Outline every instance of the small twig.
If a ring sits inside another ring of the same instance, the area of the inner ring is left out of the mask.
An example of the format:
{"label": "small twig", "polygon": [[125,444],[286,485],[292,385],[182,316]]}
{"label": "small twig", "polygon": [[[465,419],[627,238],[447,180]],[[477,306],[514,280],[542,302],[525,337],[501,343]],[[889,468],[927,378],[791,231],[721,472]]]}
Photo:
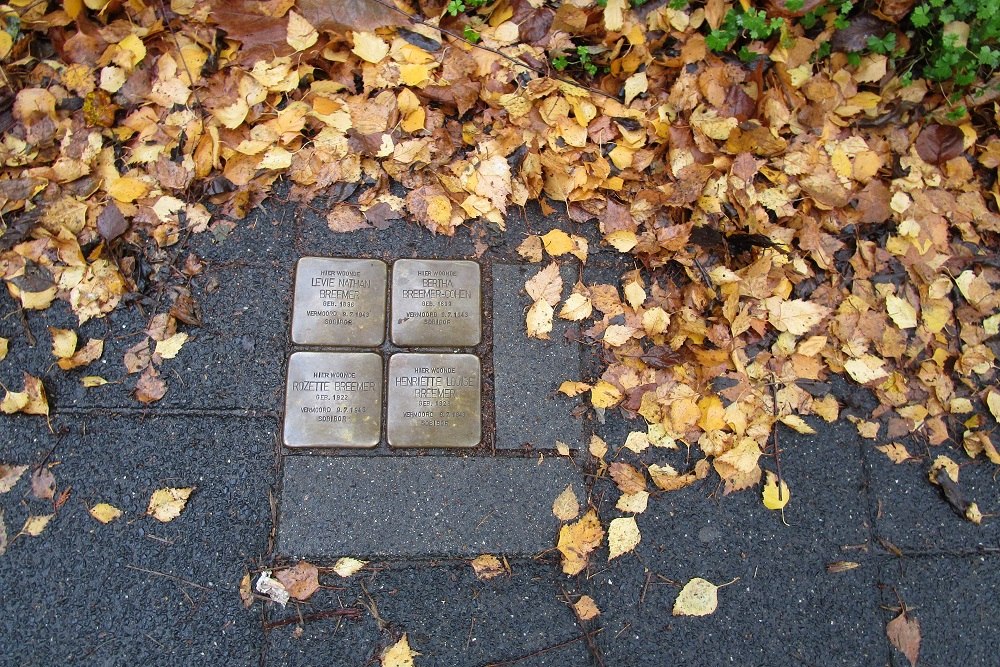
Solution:
{"label": "small twig", "polygon": [[361,609],[353,607],[339,609],[325,610],[306,615],[300,614],[296,616],[265,623],[263,627],[266,632],[276,628],[288,625],[299,623],[303,624],[309,622],[331,618],[348,618],[352,620],[360,620],[362,613]]}
{"label": "small twig", "polygon": [[[772,431],[774,455],[776,469],[778,492],[778,498],[779,502],[783,499],[782,486],[782,478],[778,432],[779,428],[776,422]],[[770,387],[771,391],[773,414],[777,420],[778,412],[775,386],[773,382]]]}
{"label": "small twig", "polygon": [[512,665],[523,661],[552,651],[561,649],[572,644],[585,639],[589,635],[585,633],[572,639],[537,650],[533,652],[511,659],[498,662],[493,662],[489,663],[484,667],[503,667],[507,665]]}
{"label": "small twig", "polygon": [[213,589],[196,583],[175,575],[138,567],[130,564],[126,564],[126,567],[133,570],[174,580],[199,589],[207,591],[212,591]]}

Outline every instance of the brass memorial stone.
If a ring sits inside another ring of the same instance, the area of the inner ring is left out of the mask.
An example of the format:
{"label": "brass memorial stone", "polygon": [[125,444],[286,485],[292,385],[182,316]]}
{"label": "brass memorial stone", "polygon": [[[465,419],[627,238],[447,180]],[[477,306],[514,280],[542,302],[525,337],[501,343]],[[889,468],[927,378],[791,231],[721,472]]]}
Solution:
{"label": "brass memorial stone", "polygon": [[296,273],[292,325],[292,340],[295,344],[358,347],[372,347],[380,345],[384,341],[385,327],[387,268],[383,261],[368,259],[350,259],[303,257],[298,262]]}
{"label": "brass memorial stone", "polygon": [[458,260],[399,259],[392,266],[392,304],[391,338],[394,345],[420,347],[468,347],[478,345],[481,339],[481,311],[480,268],[477,262]]}
{"label": "brass memorial stone", "polygon": [[296,352],[289,358],[287,379],[284,427],[284,444],[289,447],[340,447],[363,448],[374,447],[379,443],[381,430],[382,380],[382,357],[374,353]]}
{"label": "brass memorial stone", "polygon": [[423,354],[399,353],[390,357],[388,379],[387,440],[392,447],[474,447],[481,441],[481,408],[480,363],[477,356],[469,354]]}

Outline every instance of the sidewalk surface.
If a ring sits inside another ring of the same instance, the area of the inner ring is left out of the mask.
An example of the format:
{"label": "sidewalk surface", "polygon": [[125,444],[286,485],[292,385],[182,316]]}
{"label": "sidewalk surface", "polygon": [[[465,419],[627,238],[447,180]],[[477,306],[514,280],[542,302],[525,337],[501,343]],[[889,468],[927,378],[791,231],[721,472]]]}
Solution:
{"label": "sidewalk surface", "polygon": [[[454,238],[434,237],[412,224],[337,236],[316,212],[270,201],[220,242],[207,233],[191,239],[190,247],[208,266],[190,285],[202,309],[202,328],[180,327],[193,337],[162,370],[170,388],[163,400],[144,408],[129,395],[136,378],[126,374],[121,357],[138,340],[149,314],[130,306],[80,327],[80,336],[106,339],[104,357],[92,367],[64,373],[52,363],[47,327],[77,327],[65,303],[26,317],[37,344],[30,348],[13,300],[0,293],[0,335],[11,339],[11,353],[0,365],[0,382],[20,388],[22,369],[42,377],[52,406],[52,417],[0,416],[0,462],[35,466],[53,461],[58,493],[72,486],[69,499],[41,535],[14,538],[0,558],[0,665],[377,665],[381,652],[405,633],[421,667],[743,665],[909,665],[886,638],[885,624],[898,615],[902,600],[921,626],[919,665],[996,665],[1000,655],[1000,516],[1000,496],[992,464],[961,458],[963,487],[987,517],[978,527],[956,516],[925,478],[928,460],[895,466],[848,422],[813,424],[819,434],[805,437],[780,426],[782,472],[794,493],[783,515],[764,509],[757,490],[723,496],[712,476],[680,492],[657,494],[637,520],[643,539],[635,551],[608,563],[606,542],[579,577],[562,575],[555,545],[558,523],[549,515],[482,533],[481,542],[462,540],[471,518],[437,542],[425,527],[401,525],[408,496],[378,494],[403,467],[427,511],[463,506],[464,518],[551,503],[568,481],[596,507],[604,525],[616,515],[617,492],[608,477],[593,478],[584,452],[592,433],[610,443],[609,459],[630,460],[621,446],[637,425],[610,411],[604,424],[552,389],[562,381],[593,378],[600,361],[573,339],[575,327],[557,328],[549,346],[525,338],[523,281],[542,266],[525,267],[514,249],[526,233],[553,226],[534,213],[510,221],[507,234],[461,230]],[[391,453],[383,443],[376,451],[334,452],[333,472],[318,475],[305,458],[317,453],[282,450],[281,419],[295,261],[305,256],[477,259],[484,274],[484,342],[475,350],[483,362],[484,444],[473,452]],[[313,483],[322,500],[305,526],[336,526],[339,517],[356,518],[355,533],[300,535],[298,555],[321,567],[348,555],[372,561],[352,578],[323,574],[324,587],[305,603],[243,605],[238,590],[242,577],[295,562],[282,553],[283,478],[288,490]],[[592,239],[588,263],[562,262],[565,282],[613,282],[630,265]],[[702,618],[670,614],[680,586],[696,576],[720,585],[718,611]],[[25,479],[0,499],[7,534],[13,537],[28,516],[51,513],[51,505],[32,498]],[[144,516],[151,492],[165,486],[197,488],[183,513],[169,524]],[[512,574],[480,582],[468,563],[482,548],[507,556]],[[104,526],[86,512],[96,502],[110,502],[125,514]],[[582,623],[568,605],[586,593],[602,614]],[[831,390],[844,405],[864,403],[856,388],[834,379]],[[353,483],[390,503],[364,508],[346,492]],[[553,488],[539,487],[531,460],[550,466]],[[102,374],[111,384],[84,390],[80,376]],[[556,439],[583,453],[557,461]],[[556,217],[556,225],[587,236],[589,227]],[[842,572],[827,566],[842,560],[858,565]],[[685,451],[665,458],[683,468]]]}

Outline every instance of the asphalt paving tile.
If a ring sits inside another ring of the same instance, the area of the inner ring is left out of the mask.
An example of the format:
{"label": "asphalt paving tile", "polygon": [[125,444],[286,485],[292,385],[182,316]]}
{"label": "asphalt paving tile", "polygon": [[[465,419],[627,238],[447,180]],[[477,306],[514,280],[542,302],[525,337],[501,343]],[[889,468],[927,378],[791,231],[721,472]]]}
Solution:
{"label": "asphalt paving tile", "polygon": [[[165,397],[154,405],[159,408],[277,411],[282,391],[291,301],[292,264],[280,267],[243,266],[209,269],[193,281],[193,295],[202,308],[202,327],[193,327],[178,322],[178,330],[191,336],[174,359],[164,360],[159,370],[168,387]],[[130,395],[140,375],[127,373],[123,360],[127,350],[144,339],[144,331],[152,313],[141,314],[136,308],[122,307],[104,319],[92,319],[81,326],[66,304],[58,303],[46,311],[27,313],[27,321],[37,343],[32,348],[17,317],[0,318],[0,336],[11,339],[8,357],[0,367],[0,381],[12,388],[22,387],[21,370],[42,378],[54,409],[77,408],[91,409],[143,407]],[[47,327],[70,328],[78,332],[80,347],[91,337],[105,340],[103,357],[90,365],[66,372],[57,367],[51,349],[52,338]],[[82,376],[99,375],[110,382],[100,387],[86,388],[81,385]],[[0,294],[0,312],[12,312],[15,307],[6,292]]]}
{"label": "asphalt paving tile", "polygon": [[[823,665],[885,664],[887,659],[880,645],[877,612],[876,567],[870,555],[868,515],[858,446],[850,424],[815,424],[820,435],[803,436],[781,429],[782,471],[793,495],[782,516],[763,507],[758,488],[725,496],[710,478],[687,489],[651,498],[647,511],[636,518],[643,537],[634,554],[627,554],[608,564],[606,548],[594,555],[588,576],[580,581],[580,592],[590,593],[602,610],[600,642],[607,662],[621,667],[672,664],[724,665],[818,664]],[[719,607],[713,615],[702,617],[674,617],[671,610],[681,586],[696,576],[720,585],[739,578],[718,591]],[[604,520],[623,515],[613,508],[620,493],[604,478],[596,484],[592,495]],[[598,430],[615,453],[623,442],[630,425],[614,418]],[[686,451],[646,450],[649,462],[664,461],[684,470]],[[839,573],[828,573],[825,565],[838,561],[858,562],[858,568]],[[763,459],[764,466],[773,469],[773,460]]]}
{"label": "asphalt paving tile", "polygon": [[[270,420],[148,417],[144,418],[55,418],[50,433],[43,418],[6,418],[0,439],[3,462],[25,464],[55,463],[56,495],[72,487],[69,498],[39,537],[18,536],[0,559],[0,576],[5,583],[0,602],[0,636],[18,639],[5,642],[3,663],[19,665],[60,664],[112,665],[257,664],[263,644],[259,610],[244,610],[236,589],[244,573],[257,567],[267,545],[270,517],[268,490],[274,464],[273,424]],[[29,515],[52,514],[52,503],[32,499],[26,478],[0,499],[9,535],[13,536]],[[196,488],[183,513],[168,524],[144,515],[152,492],[162,487],[190,487]],[[87,509],[102,501],[121,509],[123,516],[104,526],[89,515]]]}
{"label": "asphalt paving tile", "polygon": [[[997,619],[1000,615],[1000,556],[995,554],[961,557],[931,556],[887,560],[880,569],[881,617],[883,627],[899,614],[901,599],[911,616],[919,622],[921,639],[918,664],[939,667],[954,665],[969,667],[991,667],[997,664],[1000,653],[1000,636],[996,631]],[[898,649],[891,648],[894,667],[909,667],[910,663]]]}
{"label": "asphalt paving tile", "polygon": [[[1000,522],[991,518],[1000,514],[1000,496],[997,492],[997,466],[983,459],[970,460],[965,453],[940,447],[921,452],[920,445],[908,442],[907,446],[912,455],[921,455],[922,459],[895,464],[870,444],[866,445],[866,463],[871,481],[871,492],[875,502],[875,527],[877,536],[888,543],[882,547],[891,551],[895,548],[907,553],[939,553],[968,552],[1000,549]],[[985,517],[979,526],[958,515],[945,500],[939,488],[928,481],[928,472],[934,457],[943,453],[960,465],[959,487],[967,500],[976,502]]]}

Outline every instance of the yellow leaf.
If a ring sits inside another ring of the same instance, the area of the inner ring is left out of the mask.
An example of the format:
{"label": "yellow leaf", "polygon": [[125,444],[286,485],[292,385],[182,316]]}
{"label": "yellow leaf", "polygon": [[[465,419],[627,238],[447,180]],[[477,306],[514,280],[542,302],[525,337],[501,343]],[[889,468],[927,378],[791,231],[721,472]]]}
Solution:
{"label": "yellow leaf", "polygon": [[104,341],[100,339],[90,339],[85,346],[76,352],[69,358],[58,359],[57,363],[60,368],[64,370],[69,370],[89,364],[101,357],[103,353]]}
{"label": "yellow leaf", "polygon": [[894,463],[899,464],[911,459],[912,458],[904,445],[900,443],[891,443],[877,447],[875,448],[882,452]]}
{"label": "yellow leaf", "polygon": [[289,45],[296,51],[302,51],[314,45],[318,39],[318,32],[307,19],[292,10],[288,15],[288,22],[286,40]]}
{"label": "yellow leaf", "polygon": [[610,32],[616,32],[622,29],[624,22],[624,12],[626,5],[626,0],[607,0],[604,10],[604,21],[605,29]]}
{"label": "yellow leaf", "polygon": [[562,441],[556,440],[555,444],[557,453],[561,456],[570,456],[570,449],[568,444]]}
{"label": "yellow leaf", "polygon": [[334,564],[333,569],[335,573],[344,578],[350,577],[356,573],[369,562],[348,557],[342,557]]}
{"label": "yellow leaf", "polygon": [[703,616],[712,614],[717,608],[718,601],[717,592],[719,587],[702,578],[693,578],[683,587],[676,598],[672,613],[676,616]]}
{"label": "yellow leaf", "polygon": [[28,403],[29,399],[26,392],[12,392],[8,390],[5,395],[4,399],[0,403],[0,410],[5,414],[12,414],[22,411]]}
{"label": "yellow leaf", "polygon": [[602,460],[609,450],[606,442],[598,436],[594,435],[591,438],[588,449],[591,455]]}
{"label": "yellow leaf", "polygon": [[180,515],[195,487],[179,488],[168,488],[158,489],[153,493],[146,513],[164,523],[171,521]]}
{"label": "yellow leaf", "polygon": [[844,365],[845,369],[852,378],[860,384],[865,384],[879,380],[888,377],[888,372],[883,368],[884,360],[869,354],[866,354],[859,358],[847,361]]}
{"label": "yellow leaf", "polygon": [[419,87],[429,81],[430,73],[430,69],[428,64],[402,64],[400,67],[400,82],[408,86]]}
{"label": "yellow leaf", "polygon": [[722,429],[726,427],[725,414],[725,409],[720,398],[715,395],[710,395],[702,398],[698,403],[698,407],[701,413],[698,423],[699,428],[706,432],[709,432]]}
{"label": "yellow leaf", "polygon": [[553,514],[561,521],[569,521],[577,517],[580,511],[580,503],[570,483],[557,497],[553,504],[552,509]]}
{"label": "yellow leaf", "polygon": [[788,487],[783,479],[780,483],[780,493],[777,475],[767,470],[766,475],[766,481],[762,493],[763,503],[767,509],[775,510],[779,510],[785,507],[790,497],[790,492]]}
{"label": "yellow leaf", "polygon": [[72,357],[76,350],[77,342],[77,335],[75,331],[68,329],[61,329],[53,327],[48,327],[53,339],[52,351],[55,358],[62,359]]}
{"label": "yellow leaf", "polygon": [[413,657],[421,654],[412,650],[408,644],[407,635],[404,633],[401,639],[392,646],[384,650],[381,656],[382,667],[414,667],[414,662]]}
{"label": "yellow leaf", "polygon": [[616,503],[616,507],[619,511],[638,514],[644,512],[648,506],[649,492],[643,490],[629,494],[623,494]]}
{"label": "yellow leaf", "polygon": [[93,518],[104,524],[107,524],[121,516],[122,512],[117,508],[107,503],[99,503],[91,507],[88,511]]}
{"label": "yellow leaf", "polygon": [[20,533],[26,534],[33,537],[37,537],[43,531],[54,516],[54,514],[38,516],[29,516],[24,525]]}
{"label": "yellow leaf", "polygon": [[611,347],[618,347],[624,344],[630,340],[634,332],[630,327],[623,325],[611,325],[605,330],[603,338],[604,343]]}
{"label": "yellow leaf", "polygon": [[82,385],[87,388],[91,388],[101,386],[108,384],[108,381],[102,377],[98,376],[84,376],[81,380]]}
{"label": "yellow leaf", "polygon": [[627,106],[640,94],[647,92],[648,88],[648,82],[646,73],[644,71],[633,74],[625,81],[624,88],[624,104]]}
{"label": "yellow leaf", "polygon": [[626,230],[619,230],[609,234],[604,237],[605,241],[620,252],[624,253],[628,252],[636,246],[639,241],[635,232]]}
{"label": "yellow leaf", "polygon": [[159,355],[163,359],[174,359],[188,338],[188,333],[179,332],[163,340],[157,342],[155,350],[155,354]]}
{"label": "yellow leaf", "polygon": [[641,542],[641,535],[634,517],[612,519],[608,529],[609,561],[633,550]]}
{"label": "yellow leaf", "polygon": [[777,296],[772,296],[762,301],[768,312],[768,321],[779,331],[786,331],[795,335],[803,335],[822,320],[831,310],[827,307],[819,304],[798,299],[794,300],[787,300]]}
{"label": "yellow leaf", "polygon": [[798,415],[784,415],[778,419],[784,424],[798,433],[810,435],[817,433],[814,429]]}
{"label": "yellow leaf", "polygon": [[583,382],[575,381],[564,381],[560,386],[558,390],[567,396],[574,397],[583,393],[591,389],[591,385]]}
{"label": "yellow leaf", "polygon": [[623,398],[621,391],[614,385],[604,380],[599,380],[591,389],[591,403],[596,408],[610,408],[616,406]]}
{"label": "yellow leaf", "polygon": [[642,317],[642,324],[645,331],[648,335],[652,336],[661,334],[665,332],[670,323],[670,315],[658,305],[643,312]]}
{"label": "yellow leaf", "polygon": [[502,575],[509,574],[510,570],[506,562],[492,555],[483,554],[470,561],[477,578],[483,581],[489,580]]}
{"label": "yellow leaf", "polygon": [[592,304],[589,298],[585,295],[581,293],[574,293],[569,296],[564,303],[562,308],[559,313],[560,318],[572,321],[579,321],[588,317],[592,314]]}
{"label": "yellow leaf", "polygon": [[939,471],[943,470],[953,482],[958,483],[959,479],[959,474],[960,468],[952,459],[944,455],[939,455],[934,460],[928,474],[928,478],[932,484],[939,485],[938,479],[937,479]]}
{"label": "yellow leaf", "polygon": [[543,300],[538,300],[529,309],[526,316],[526,321],[527,335],[530,337],[547,340],[550,338],[548,334],[552,331],[553,321],[553,307]]}
{"label": "yellow leaf", "polygon": [[5,58],[9,55],[13,45],[13,39],[11,35],[5,31],[0,32],[0,59]]}
{"label": "yellow leaf", "polygon": [[352,32],[354,45],[351,51],[364,60],[371,63],[377,63],[384,59],[389,51],[389,47],[381,38],[370,32]]}
{"label": "yellow leaf", "polygon": [[573,250],[574,244],[569,234],[559,229],[553,229],[541,237],[542,242],[547,253],[554,257],[560,256]]}
{"label": "yellow leaf", "polygon": [[1000,395],[991,389],[987,395],[986,404],[996,420],[1000,421]]}
{"label": "yellow leaf", "polygon": [[626,300],[633,310],[638,310],[646,300],[646,292],[640,284],[636,282],[630,282],[625,285],[623,292]]}
{"label": "yellow leaf", "polygon": [[562,570],[565,574],[575,575],[581,572],[586,566],[590,553],[599,546],[605,535],[599,521],[595,510],[591,509],[580,519],[574,523],[562,526],[560,530],[557,547],[563,557]]}
{"label": "yellow leaf", "polygon": [[573,606],[576,613],[581,621],[586,621],[591,620],[599,615],[600,611],[595,602],[590,596],[583,595]]}
{"label": "yellow leaf", "polygon": [[8,354],[9,344],[9,339],[0,336],[0,361],[4,360]]}
{"label": "yellow leaf", "polygon": [[916,310],[913,305],[904,299],[891,294],[886,294],[886,301],[887,312],[898,328],[903,329],[915,328],[917,324]]}
{"label": "yellow leaf", "polygon": [[640,453],[649,447],[650,443],[647,434],[639,431],[634,431],[629,433],[624,444],[625,448],[635,453]]}
{"label": "yellow leaf", "polygon": [[[23,393],[26,400],[19,398],[14,400],[22,406],[17,411],[27,414],[36,415],[49,415],[49,408],[45,390],[41,380],[24,372],[24,385],[25,389]],[[0,404],[0,409],[7,413],[7,410]]]}
{"label": "yellow leaf", "polygon": [[107,190],[108,195],[120,202],[129,203],[133,202],[137,199],[146,195],[151,189],[147,183],[136,178],[125,176],[113,182]]}

